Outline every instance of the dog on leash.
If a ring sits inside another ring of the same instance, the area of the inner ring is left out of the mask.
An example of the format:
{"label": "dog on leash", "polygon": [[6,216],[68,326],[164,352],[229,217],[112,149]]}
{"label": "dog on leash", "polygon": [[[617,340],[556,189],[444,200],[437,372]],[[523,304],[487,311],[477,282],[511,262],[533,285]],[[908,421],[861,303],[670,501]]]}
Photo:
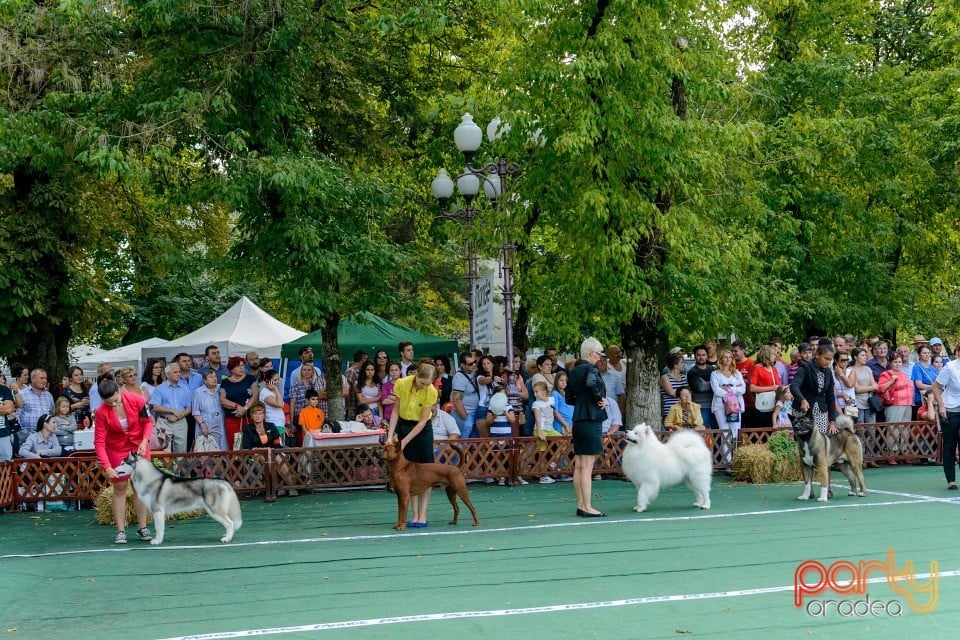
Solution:
{"label": "dog on leash", "polygon": [[836,419],[835,424],[839,430],[837,434],[826,436],[817,429],[812,418],[806,415],[794,420],[794,437],[798,446],[804,478],[804,490],[797,500],[808,500],[812,494],[812,484],[815,471],[821,484],[819,502],[827,502],[830,480],[830,468],[836,463],[850,484],[849,496],[866,497],[866,491],[863,473],[863,446],[854,429],[852,417],[840,414]]}
{"label": "dog on leash", "polygon": [[152,513],[155,527],[155,536],[150,544],[159,545],[164,541],[165,516],[201,508],[212,518],[225,527],[225,534],[220,540],[225,543],[230,542],[234,534],[242,525],[242,514],[238,498],[232,486],[225,480],[210,478],[187,479],[169,475],[159,470],[150,460],[131,452],[117,469],[118,474],[129,475],[139,498]]}
{"label": "dog on leash", "polygon": [[457,524],[460,510],[456,498],[460,498],[470,511],[473,517],[473,526],[480,526],[476,510],[469,497],[466,483],[462,473],[457,467],[445,464],[433,463],[417,463],[409,461],[404,457],[399,441],[394,438],[383,445],[381,455],[387,465],[390,481],[397,495],[398,507],[398,519],[394,529],[402,532],[406,527],[406,519],[410,497],[418,495],[429,489],[435,484],[442,483],[446,485],[445,492],[453,508],[453,519],[448,523],[452,525]]}
{"label": "dog on leash", "polygon": [[669,488],[682,482],[694,492],[695,498],[694,506],[705,510],[711,508],[710,496],[712,473],[712,456],[702,436],[693,430],[682,430],[674,433],[666,444],[662,443],[649,425],[641,423],[625,433],[628,443],[622,455],[622,470],[637,489],[637,503],[633,510],[643,513],[663,488]]}

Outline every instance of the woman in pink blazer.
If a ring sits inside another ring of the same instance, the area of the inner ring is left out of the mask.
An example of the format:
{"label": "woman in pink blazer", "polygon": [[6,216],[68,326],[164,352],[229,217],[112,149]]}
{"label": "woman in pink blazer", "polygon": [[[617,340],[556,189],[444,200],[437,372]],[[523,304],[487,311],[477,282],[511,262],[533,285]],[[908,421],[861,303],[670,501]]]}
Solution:
{"label": "woman in pink blazer", "polygon": [[[96,409],[94,442],[99,463],[113,486],[113,511],[118,531],[114,543],[126,544],[126,494],[129,475],[119,475],[115,469],[132,452],[149,459],[149,441],[153,428],[153,422],[147,411],[144,399],[138,395],[122,392],[114,380],[103,380],[97,388],[103,403]],[[134,491],[134,501],[138,524],[137,536],[142,540],[149,540],[153,538],[146,526],[147,509]]]}

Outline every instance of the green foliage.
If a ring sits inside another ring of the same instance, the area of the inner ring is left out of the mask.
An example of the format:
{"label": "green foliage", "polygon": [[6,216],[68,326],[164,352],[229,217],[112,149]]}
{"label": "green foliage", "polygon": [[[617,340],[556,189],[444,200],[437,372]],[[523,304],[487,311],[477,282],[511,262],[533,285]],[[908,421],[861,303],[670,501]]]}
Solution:
{"label": "green foliage", "polygon": [[783,470],[785,464],[792,460],[799,462],[799,455],[796,442],[791,438],[789,430],[782,430],[777,432],[768,439],[767,444],[768,447],[775,457],[774,469],[775,475],[779,475]]}

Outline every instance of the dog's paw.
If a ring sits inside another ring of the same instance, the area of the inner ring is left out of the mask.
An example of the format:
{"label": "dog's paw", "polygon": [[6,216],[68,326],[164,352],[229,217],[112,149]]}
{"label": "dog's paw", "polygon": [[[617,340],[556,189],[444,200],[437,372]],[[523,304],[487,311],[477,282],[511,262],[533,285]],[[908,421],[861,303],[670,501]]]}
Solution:
{"label": "dog's paw", "polygon": [[155,538],[149,542],[152,545],[158,545],[162,543],[162,538]]}
{"label": "dog's paw", "polygon": [[223,543],[229,543],[232,539],[232,537],[225,536],[220,539],[220,541]]}
{"label": "dog's paw", "polygon": [[639,505],[637,505],[633,507],[633,509],[634,511],[639,513],[645,511],[646,507],[642,507]]}
{"label": "dog's paw", "polygon": [[452,520],[448,522],[448,525],[455,525],[457,524],[457,520]]}
{"label": "dog's paw", "polygon": [[477,527],[481,526],[479,521],[475,521],[472,525],[472,526]]}
{"label": "dog's paw", "polygon": [[857,493],[857,497],[866,497],[866,492],[862,492],[864,491]]}
{"label": "dog's paw", "polygon": [[848,494],[848,496],[853,496],[855,497],[861,495],[854,491],[849,491]]}
{"label": "dog's paw", "polygon": [[809,499],[809,496],[804,494],[798,496],[797,500],[801,501],[805,501]]}
{"label": "dog's paw", "polygon": [[819,502],[825,503],[828,502],[828,497],[825,495],[822,496],[817,499],[818,503]]}
{"label": "dog's paw", "polygon": [[393,528],[398,531],[404,531],[406,527],[406,525],[404,524],[398,524],[393,527]]}

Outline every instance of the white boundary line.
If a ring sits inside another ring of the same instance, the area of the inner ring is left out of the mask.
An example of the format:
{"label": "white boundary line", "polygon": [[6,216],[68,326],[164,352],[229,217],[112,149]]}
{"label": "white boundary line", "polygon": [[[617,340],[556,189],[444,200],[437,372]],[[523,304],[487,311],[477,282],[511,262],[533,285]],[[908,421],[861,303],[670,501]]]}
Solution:
{"label": "white boundary line", "polygon": [[[717,592],[650,596],[617,600],[560,604],[514,609],[463,611],[351,620],[284,627],[264,628],[169,637],[162,640],[213,640],[293,633],[316,632],[381,625],[509,616],[549,613],[651,604],[663,602],[677,602],[751,596],[793,591],[794,585]],[[938,572],[938,578],[960,576],[960,569],[946,572]],[[867,579],[868,584],[887,583],[887,576]],[[930,573],[914,575],[914,580],[925,580],[930,578]]]}
{"label": "white boundary line", "polygon": [[812,506],[718,514],[701,514],[686,516],[669,516],[653,518],[604,519],[496,528],[476,528],[442,531],[425,531],[333,537],[324,537],[199,545],[165,545],[161,546],[141,545],[74,550],[32,554],[0,554],[0,560],[10,559],[56,557],[104,553],[116,553],[158,551],[177,551],[216,548],[234,548],[313,543],[323,543],[377,540],[404,537],[427,537],[469,535],[590,526],[608,526],[612,524],[637,524],[687,521],[755,516],[776,515],[825,509],[869,508],[910,504],[935,503],[960,504],[960,498],[945,498],[876,490],[871,493],[907,498],[903,500],[872,503],[856,502],[835,504],[815,502]]}

